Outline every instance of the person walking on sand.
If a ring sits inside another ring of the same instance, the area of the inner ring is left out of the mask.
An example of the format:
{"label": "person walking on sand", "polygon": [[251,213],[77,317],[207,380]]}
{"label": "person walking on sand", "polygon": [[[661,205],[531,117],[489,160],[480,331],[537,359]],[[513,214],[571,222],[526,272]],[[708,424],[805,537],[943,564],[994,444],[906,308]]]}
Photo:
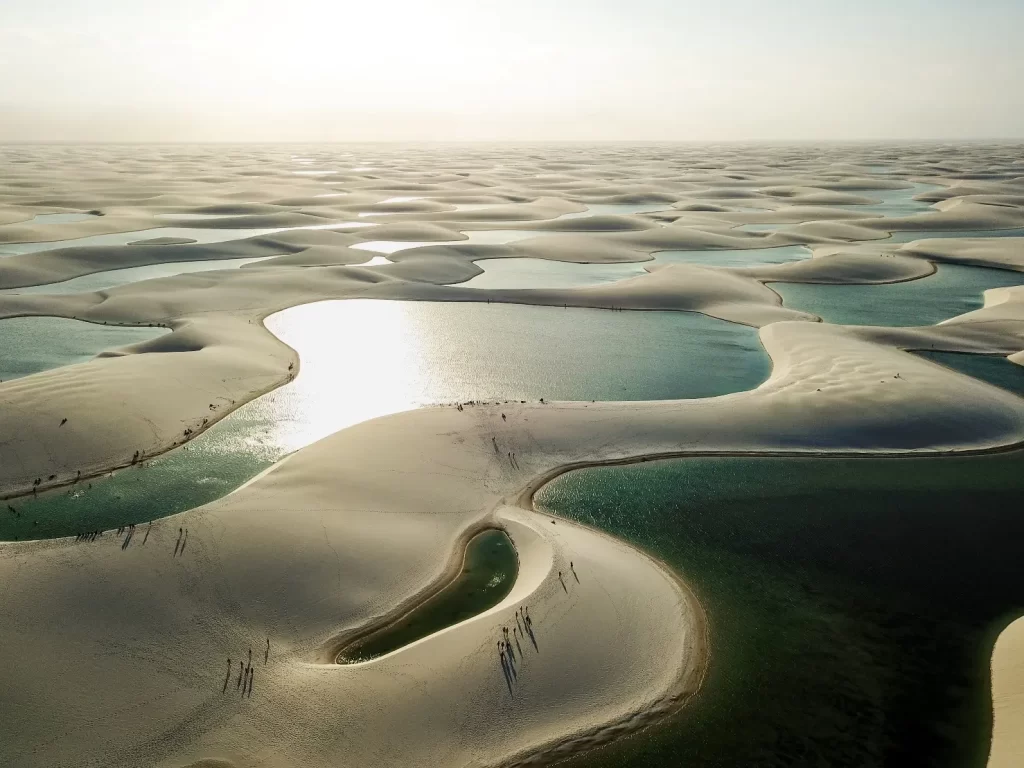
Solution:
{"label": "person walking on sand", "polygon": [[247,669],[252,667],[252,649],[250,645],[248,652],[248,660]]}
{"label": "person walking on sand", "polygon": [[239,670],[238,677],[236,681],[236,690],[241,686],[242,679],[244,672],[244,664],[240,659],[239,664]]}
{"label": "person walking on sand", "polygon": [[561,571],[558,572],[558,577],[562,586],[564,591],[567,593],[567,589],[564,581],[563,576]]}
{"label": "person walking on sand", "polygon": [[579,579],[574,569],[574,565],[572,561],[570,563],[570,568],[577,583],[579,583]]}
{"label": "person walking on sand", "polygon": [[268,662],[270,647],[269,635],[266,640],[265,657],[264,662],[266,666]]}
{"label": "person walking on sand", "polygon": [[496,437],[492,436],[492,442],[494,449],[495,453],[498,453],[499,451],[496,441]]}
{"label": "person walking on sand", "polygon": [[247,698],[251,698],[253,682],[254,673],[254,669],[251,669],[249,674],[248,693]]}

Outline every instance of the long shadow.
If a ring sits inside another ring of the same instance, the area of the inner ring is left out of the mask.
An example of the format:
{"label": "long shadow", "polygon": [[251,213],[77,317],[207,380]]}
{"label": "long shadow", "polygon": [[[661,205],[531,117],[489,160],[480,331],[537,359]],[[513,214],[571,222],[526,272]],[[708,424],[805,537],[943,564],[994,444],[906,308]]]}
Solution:
{"label": "long shadow", "polygon": [[535,649],[535,651],[539,653],[539,649],[531,623],[527,621],[526,625],[526,629],[532,643]]}
{"label": "long shadow", "polygon": [[512,685],[512,678],[509,670],[508,663],[504,654],[505,653],[501,653],[500,660],[501,665],[506,684],[510,695],[513,699],[515,698]]}

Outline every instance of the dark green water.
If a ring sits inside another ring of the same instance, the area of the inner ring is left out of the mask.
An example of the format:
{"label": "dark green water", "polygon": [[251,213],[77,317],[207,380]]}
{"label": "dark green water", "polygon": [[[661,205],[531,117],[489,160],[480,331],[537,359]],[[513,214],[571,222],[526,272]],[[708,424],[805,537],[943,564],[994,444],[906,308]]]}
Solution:
{"label": "dark green water", "polygon": [[813,313],[830,323],[850,325],[914,326],[931,325],[981,307],[983,303],[983,292],[991,288],[1024,285],[1024,274],[1005,270],[942,263],[933,275],[905,282],[879,285],[827,285],[823,284],[771,283],[771,287],[782,296],[784,306]]}
{"label": "dark green water", "polygon": [[388,653],[481,613],[499,603],[510,592],[518,574],[518,558],[513,544],[503,531],[489,530],[476,535],[468,544],[463,568],[455,580],[440,592],[394,624],[368,637],[339,656],[339,663],[352,663],[370,660]]}
{"label": "dark green water", "polygon": [[971,354],[927,351],[918,351],[917,354],[940,364],[1020,395],[1024,397],[1024,367],[1009,361],[1006,357]]}
{"label": "dark green water", "polygon": [[58,317],[19,317],[0,320],[0,381],[6,381],[66,365],[88,361],[103,351],[149,340],[169,332],[166,328],[103,325]]}
{"label": "dark green water", "polygon": [[11,501],[18,513],[0,512],[0,539],[53,537],[147,521],[190,509],[220,498],[285,455],[362,420],[434,403],[494,399],[641,400],[704,397],[755,388],[770,374],[770,362],[754,329],[687,312],[620,312],[511,305],[353,300],[316,303],[293,308],[268,318],[267,327],[300,354],[300,373],[294,381],[240,408],[187,445],[144,464],[62,490]]}
{"label": "dark green water", "polygon": [[1024,488],[1024,455],[1017,453],[968,458],[890,459],[701,458],[576,471],[561,477],[537,494],[538,507],[613,533],[662,558],[694,585],[709,616],[712,655],[707,683],[696,699],[667,724],[580,759],[579,764],[599,768],[634,766],[945,766],[984,766],[990,732],[988,660],[999,624],[1024,611],[1024,571],[1019,550],[1024,531],[1019,499]]}

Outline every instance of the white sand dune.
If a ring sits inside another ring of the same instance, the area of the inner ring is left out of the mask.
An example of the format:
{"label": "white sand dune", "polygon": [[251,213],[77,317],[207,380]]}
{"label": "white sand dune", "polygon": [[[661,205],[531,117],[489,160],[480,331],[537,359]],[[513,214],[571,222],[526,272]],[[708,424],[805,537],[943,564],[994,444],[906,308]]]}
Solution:
{"label": "white sand dune", "polygon": [[1005,238],[947,238],[918,240],[902,246],[899,252],[935,261],[994,267],[1024,271],[1024,237],[1007,237]]}
{"label": "white sand dune", "polygon": [[1024,764],[1024,730],[1021,726],[1024,721],[1024,616],[1011,623],[999,636],[996,642],[991,661],[992,683],[993,723],[992,747],[988,762],[989,768],[1013,768]]}
{"label": "white sand dune", "polygon": [[[899,248],[883,240],[894,230],[1010,228],[1024,224],[1020,169],[1005,148],[901,147],[899,179],[868,177],[884,149],[836,146],[815,160],[776,157],[770,147],[525,149],[495,148],[373,150],[304,168],[335,174],[296,174],[295,148],[248,149],[240,155],[217,148],[74,148],[56,162],[49,147],[18,148],[20,162],[0,184],[0,243],[45,240],[54,230],[27,223],[37,212],[103,210],[96,220],[54,225],[64,239],[162,226],[158,213],[188,210],[232,218],[203,220],[207,229],[343,219],[365,210],[389,211],[371,231],[300,230],[218,244],[55,249],[1,260],[0,287],[34,285],[124,266],[230,257],[276,256],[251,267],[150,280],[93,293],[0,295],[0,316],[53,315],[109,323],[166,325],[174,332],[110,356],[0,384],[5,433],[0,445],[0,494],[22,493],[109,470],[178,446],[243,403],[291,379],[301,361],[261,324],[274,311],[311,301],[354,298],[498,302],[619,309],[693,311],[757,327],[774,366],[770,379],[752,392],[690,401],[474,405],[422,409],[364,422],[301,450],[228,497],[157,523],[123,552],[111,533],[89,545],[62,540],[0,544],[0,646],[11,663],[0,667],[1,763],[21,766],[98,765],[125,766],[526,765],[552,761],[642,727],[682,705],[703,680],[709,640],[698,599],[663,566],[623,542],[531,510],[530,491],[570,466],[707,453],[925,455],[1006,448],[1024,441],[1024,409],[1021,398],[903,351],[922,347],[1024,356],[1024,288],[989,290],[983,308],[928,328],[842,328],[785,307],[765,281],[876,283],[919,278],[945,260],[1020,268],[1013,243],[922,241]],[[479,616],[365,664],[334,666],[323,654],[343,637],[419,600],[450,573],[468,537],[483,526],[503,526],[517,543],[521,574],[510,596]],[[737,270],[675,265],[603,286],[558,290],[479,290],[454,285],[481,272],[474,259],[528,257],[583,263],[648,261],[657,250],[764,248],[788,243],[820,244],[809,261]],[[906,189],[909,180],[938,184],[936,211],[917,217],[876,219],[827,206],[863,204],[874,190]],[[535,621],[539,651],[526,648],[510,695],[494,644],[525,603]],[[669,213],[560,219],[585,204],[675,204]],[[391,263],[367,269],[361,245],[377,240],[431,244],[395,253]],[[540,230],[507,246],[468,243],[466,233],[490,229]],[[236,664],[251,645],[256,663],[253,697],[242,699],[235,685]],[[769,235],[732,229],[767,220],[793,222]],[[997,715],[997,736],[1019,725],[1019,707]],[[473,210],[450,210],[460,200],[496,204]],[[972,165],[985,164],[986,179],[962,179]],[[188,528],[186,552],[175,557],[178,529]],[[346,335],[368,329],[334,329],[342,356]],[[273,649],[267,666],[260,656],[267,636]]]}
{"label": "white sand dune", "polygon": [[[623,544],[508,505],[558,467],[646,455],[714,451],[935,451],[989,447],[1021,439],[1024,417],[1015,397],[963,376],[934,377],[930,364],[818,324],[778,322],[761,332],[776,365],[772,378],[752,393],[678,403],[569,403],[431,408],[365,422],[299,452],[256,481],[219,502],[157,523],[147,544],[121,552],[116,541],[86,545],[63,541],[3,546],[6,590],[0,633],[7,653],[24,661],[6,681],[19,741],[4,746],[17,755],[38,744],[30,764],[55,764],[101,754],[113,765],[226,756],[240,764],[321,765],[340,759],[411,765],[429,760],[498,762],[602,739],[673,706],[700,680],[700,618],[683,590],[665,571]],[[338,632],[372,619],[429,585],[464,531],[488,521],[506,526],[521,550],[523,575],[505,603],[473,620],[364,666],[332,667],[315,662],[316,650]],[[505,692],[493,645],[499,626],[525,601],[537,623],[541,653],[524,661],[515,701]],[[219,692],[227,663],[252,645],[258,653],[267,634],[272,638],[275,664],[258,668],[259,693],[252,704]],[[148,714],[134,726],[130,743],[112,743],[108,724],[134,703]],[[572,559],[582,582],[565,594],[556,575]],[[170,557],[179,526],[189,528],[188,553],[181,559]],[[64,739],[46,740],[53,726],[40,708],[62,713]],[[506,449],[522,458],[519,471],[505,459]],[[53,666],[49,659],[78,658],[70,667]],[[280,732],[271,751],[260,735]],[[508,728],[508,718],[525,718],[524,727]]]}

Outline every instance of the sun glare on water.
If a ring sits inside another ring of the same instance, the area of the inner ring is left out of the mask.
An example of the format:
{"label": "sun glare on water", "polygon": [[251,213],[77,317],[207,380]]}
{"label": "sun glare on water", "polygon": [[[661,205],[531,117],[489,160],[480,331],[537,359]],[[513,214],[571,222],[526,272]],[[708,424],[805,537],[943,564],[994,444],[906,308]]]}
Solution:
{"label": "sun glare on water", "polygon": [[[285,343],[302,350],[302,374],[272,398],[274,428],[270,440],[286,452],[295,450],[351,425],[383,415],[413,408],[420,404],[418,397],[425,390],[423,352],[424,338],[420,321],[401,303],[366,300],[321,302],[298,307],[269,317],[266,322],[268,328]],[[373,370],[350,364],[352,360],[375,360]],[[335,387],[323,387],[324,381],[337,383]]]}

